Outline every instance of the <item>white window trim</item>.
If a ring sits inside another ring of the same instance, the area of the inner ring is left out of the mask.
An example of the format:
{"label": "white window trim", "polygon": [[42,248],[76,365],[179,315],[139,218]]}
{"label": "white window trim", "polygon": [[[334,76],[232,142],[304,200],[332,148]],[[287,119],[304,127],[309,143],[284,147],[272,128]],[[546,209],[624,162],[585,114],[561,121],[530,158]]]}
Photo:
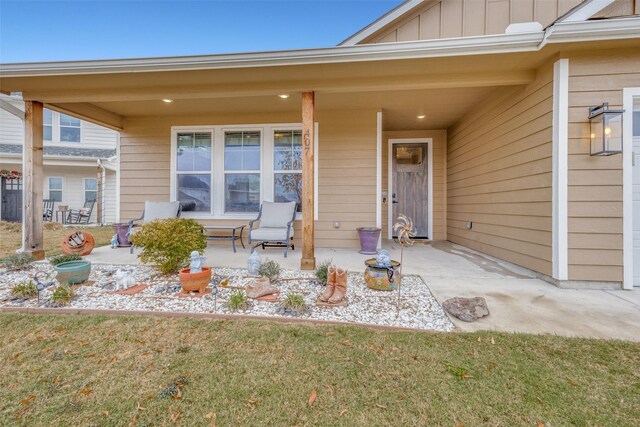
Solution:
{"label": "white window trim", "polygon": [[427,227],[428,239],[425,241],[432,241],[433,240],[433,138],[408,138],[406,139],[388,139],[388,193],[387,197],[388,205],[388,219],[387,223],[388,229],[388,238],[393,240],[393,205],[392,201],[393,187],[393,162],[392,160],[394,144],[427,144],[428,178],[428,220]]}
{"label": "white window trim", "polygon": [[[65,141],[61,141],[61,130],[60,119],[61,113],[53,110],[49,110],[52,114],[52,140],[43,140],[46,142],[58,144],[63,145],[67,145],[72,147],[76,146],[81,143],[85,140],[84,131],[85,133],[85,125],[83,120],[79,119],[80,121],[80,141],[76,142]],[[78,118],[68,115],[71,117]]]}
{"label": "white window trim", "polygon": [[634,272],[633,223],[633,120],[634,98],[640,98],[640,87],[634,88],[624,88],[623,93],[623,173],[623,289],[633,290]]}
{"label": "white window trim", "polygon": [[62,193],[61,197],[61,201],[55,203],[64,203],[65,201],[65,190],[64,192],[65,185],[65,181],[63,176],[47,176],[47,199],[50,199],[50,193],[51,189],[50,184],[50,180],[53,178],[60,179],[61,181],[61,189],[59,190],[55,189],[52,191],[59,191]]}
{"label": "white window trim", "polygon": [[[211,212],[183,212],[181,216],[202,220],[227,220],[231,219],[246,220],[256,219],[257,212],[243,213],[236,212],[224,213],[224,174],[233,172],[224,170],[224,131],[240,131],[259,130],[261,134],[261,193],[260,197],[261,201],[272,201],[274,197],[273,138],[273,130],[301,130],[303,126],[299,123],[269,123],[263,124],[177,126],[171,126],[170,188],[170,200],[177,200],[177,134],[183,132],[212,132],[212,162],[211,169],[212,185]],[[315,123],[314,170],[314,219],[318,220],[318,123]],[[300,221],[302,214],[298,213],[295,218]],[[250,171],[241,171],[237,173],[250,173]],[[181,171],[188,174],[188,171]]]}

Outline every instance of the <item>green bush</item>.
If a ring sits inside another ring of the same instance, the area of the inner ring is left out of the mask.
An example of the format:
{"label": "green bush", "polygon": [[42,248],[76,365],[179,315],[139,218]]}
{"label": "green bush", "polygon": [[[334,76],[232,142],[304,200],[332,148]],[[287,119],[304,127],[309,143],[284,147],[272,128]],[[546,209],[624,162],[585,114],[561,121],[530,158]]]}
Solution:
{"label": "green bush", "polygon": [[67,285],[60,285],[55,288],[51,297],[51,301],[54,305],[59,307],[68,305],[73,297],[74,297],[74,293],[72,289]]}
{"label": "green bush", "polygon": [[308,306],[304,299],[300,294],[295,293],[291,293],[286,295],[286,296],[281,303],[282,306],[301,313],[307,310]]}
{"label": "green bush", "polygon": [[332,264],[332,260],[325,260],[318,266],[315,273],[318,280],[322,285],[326,285],[327,284],[328,276],[328,269]]}
{"label": "green bush", "polygon": [[65,262],[78,261],[83,259],[80,255],[76,254],[61,254],[56,256],[49,258],[49,262],[54,266],[56,266],[60,264]]}
{"label": "green bush", "polygon": [[260,266],[258,270],[258,276],[263,277],[269,278],[272,282],[279,278],[281,267],[276,261],[266,259]]}
{"label": "green bush", "polygon": [[25,253],[17,253],[0,260],[0,265],[8,270],[18,270],[26,268],[29,264],[36,260],[31,254]]}
{"label": "green bush", "polygon": [[35,297],[37,295],[37,291],[36,284],[32,281],[23,281],[18,283],[13,287],[11,291],[11,295],[16,297],[21,298],[27,299]]}
{"label": "green bush", "polygon": [[245,311],[249,308],[249,303],[248,298],[242,289],[239,289],[233,293],[230,297],[227,303],[228,307],[231,311],[236,312],[240,310]]}
{"label": "green bush", "polygon": [[171,218],[173,219],[156,220],[144,225],[136,232],[131,235],[130,240],[136,246],[142,248],[139,258],[146,263],[153,263],[163,274],[175,273],[188,265],[191,251],[202,252],[206,247],[206,241],[200,224],[193,219],[179,218]]}

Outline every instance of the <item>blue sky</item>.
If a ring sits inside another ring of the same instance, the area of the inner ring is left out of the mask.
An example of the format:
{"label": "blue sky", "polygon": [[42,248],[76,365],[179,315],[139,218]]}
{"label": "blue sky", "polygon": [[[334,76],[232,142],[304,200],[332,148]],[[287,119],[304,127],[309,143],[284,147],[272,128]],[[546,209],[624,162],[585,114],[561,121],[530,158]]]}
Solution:
{"label": "blue sky", "polygon": [[312,1],[308,0],[272,1],[226,1],[210,0],[188,1],[98,1],[90,0],[62,1],[0,0],[0,62],[23,62],[187,55],[321,47],[333,46],[401,3],[401,0]]}

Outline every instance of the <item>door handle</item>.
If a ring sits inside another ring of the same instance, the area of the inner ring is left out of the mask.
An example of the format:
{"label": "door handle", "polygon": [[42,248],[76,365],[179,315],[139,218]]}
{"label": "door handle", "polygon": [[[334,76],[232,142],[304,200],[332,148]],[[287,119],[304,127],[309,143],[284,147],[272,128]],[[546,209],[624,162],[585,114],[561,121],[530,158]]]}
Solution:
{"label": "door handle", "polygon": [[395,201],[392,201],[393,204],[397,204],[400,202],[393,200]]}

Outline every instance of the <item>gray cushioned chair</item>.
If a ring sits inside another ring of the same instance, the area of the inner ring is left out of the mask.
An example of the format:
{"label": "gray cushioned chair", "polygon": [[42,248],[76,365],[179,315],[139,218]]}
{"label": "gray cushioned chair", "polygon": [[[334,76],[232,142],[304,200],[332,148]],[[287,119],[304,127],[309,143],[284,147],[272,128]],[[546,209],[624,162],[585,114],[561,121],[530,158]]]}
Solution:
{"label": "gray cushioned chair", "polygon": [[[274,202],[263,202],[260,208],[258,217],[254,220],[249,222],[249,243],[255,242],[259,242],[256,246],[262,246],[263,250],[267,246],[276,246],[278,247],[285,246],[284,257],[287,257],[288,248],[295,249],[293,242],[294,231],[293,224],[296,214],[297,202],[286,202],[282,203]],[[256,221],[260,222],[259,228],[254,228]]]}
{"label": "gray cushioned chair", "polygon": [[[167,219],[180,217],[181,211],[181,205],[179,201],[167,202],[145,201],[145,205],[143,213],[140,218],[129,221],[129,228],[127,234],[129,237],[134,231],[134,227],[140,226],[158,219]],[[134,249],[132,244],[130,248],[130,253],[133,253]]]}

